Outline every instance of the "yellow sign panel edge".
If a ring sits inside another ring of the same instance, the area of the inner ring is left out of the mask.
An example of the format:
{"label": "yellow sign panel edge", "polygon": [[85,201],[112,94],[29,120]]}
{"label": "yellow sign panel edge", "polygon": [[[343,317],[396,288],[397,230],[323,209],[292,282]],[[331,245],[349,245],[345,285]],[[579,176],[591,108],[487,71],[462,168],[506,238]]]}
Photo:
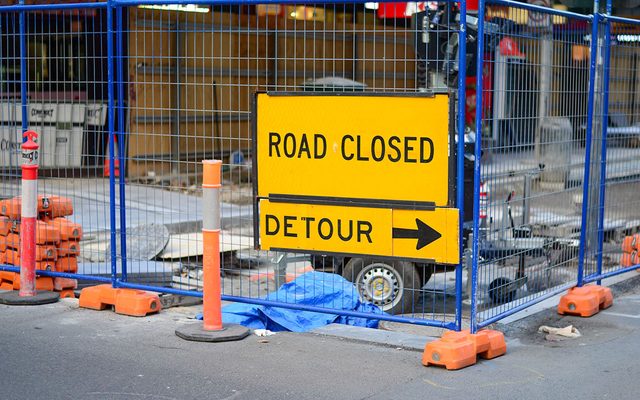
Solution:
{"label": "yellow sign panel edge", "polygon": [[[265,196],[259,197],[259,184],[258,179],[260,166],[258,160],[258,99],[265,96],[272,97],[328,97],[332,96],[339,97],[403,97],[434,98],[439,96],[448,98],[449,110],[454,99],[446,93],[434,93],[430,92],[410,94],[376,92],[372,93],[341,93],[329,92],[325,93],[305,92],[259,92],[254,93],[251,106],[253,118],[251,118],[252,150],[254,161],[252,172],[254,203],[254,211],[257,210],[257,203],[260,198],[269,198],[276,199],[272,196]],[[365,198],[310,196],[301,196],[293,194],[277,194],[280,201],[311,201],[318,204],[337,205],[354,205],[359,204],[366,207],[430,209],[436,204],[428,199],[423,201],[381,200]],[[447,196],[446,204],[437,205],[441,207],[455,207],[455,195],[454,188],[457,163],[453,156],[455,144],[454,127],[454,115],[448,111],[448,147],[447,155],[448,159]],[[258,221],[254,221],[254,225],[258,226]]]}
{"label": "yellow sign panel edge", "polygon": [[[391,247],[391,255],[384,255],[344,251],[344,252],[316,250],[292,246],[275,246],[266,248],[262,247],[262,225],[263,219],[259,217],[254,219],[258,225],[255,229],[255,248],[259,250],[301,252],[312,254],[343,257],[356,256],[373,257],[378,259],[403,260],[421,263],[431,263],[447,265],[457,265],[460,261],[458,214],[459,210],[455,208],[443,208],[435,208],[430,211],[418,210],[405,210],[384,209],[376,208],[381,212],[385,212],[389,213],[390,227],[394,226],[397,213],[409,213],[413,211],[420,213],[440,211],[440,218],[445,221],[438,224],[442,225],[444,222],[444,228],[440,227],[441,235],[444,240],[440,245],[446,247],[445,252],[444,260],[437,260],[433,258],[424,258],[411,256],[397,255],[395,242],[401,239],[391,237],[389,239]],[[319,204],[289,203],[278,201],[272,201],[268,199],[259,199],[263,204],[301,206],[324,206],[356,210],[366,210],[368,207],[341,207],[333,205]],[[434,221],[430,219],[430,225]]]}

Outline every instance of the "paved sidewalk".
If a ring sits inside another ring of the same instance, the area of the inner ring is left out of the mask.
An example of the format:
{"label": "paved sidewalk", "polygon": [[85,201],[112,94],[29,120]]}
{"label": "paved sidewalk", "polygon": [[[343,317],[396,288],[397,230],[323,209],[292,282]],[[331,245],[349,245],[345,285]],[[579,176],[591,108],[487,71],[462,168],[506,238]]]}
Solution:
{"label": "paved sidewalk", "polygon": [[[640,277],[625,282],[612,308],[589,319],[557,316],[553,310],[548,310],[505,327],[508,339],[508,352],[506,356],[457,371],[422,367],[420,351],[327,335],[282,333],[263,338],[252,335],[239,343],[203,344],[183,341],[174,335],[175,326],[190,321],[194,308],[174,308],[149,318],[128,318],[106,311],[100,312],[78,309],[74,300],[64,300],[57,304],[32,308],[0,307],[0,389],[3,399],[281,399],[546,399],[637,399],[640,388],[638,360],[640,356]],[[584,336],[578,339],[555,342],[546,341],[536,328],[543,324],[557,326],[576,325]]]}

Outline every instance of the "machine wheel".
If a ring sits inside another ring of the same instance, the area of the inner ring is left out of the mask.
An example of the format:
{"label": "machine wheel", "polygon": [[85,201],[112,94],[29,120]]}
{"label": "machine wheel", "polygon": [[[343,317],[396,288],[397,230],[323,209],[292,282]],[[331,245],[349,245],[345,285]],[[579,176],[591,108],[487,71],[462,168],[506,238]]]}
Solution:
{"label": "machine wheel", "polygon": [[413,311],[413,307],[420,296],[419,292],[421,279],[413,263],[401,261],[385,261],[368,258],[351,258],[344,268],[342,273],[343,277],[355,283],[362,300],[376,305],[386,312],[393,314],[409,313]]}
{"label": "machine wheel", "polygon": [[513,301],[515,298],[517,289],[513,288],[513,282],[511,279],[504,277],[499,277],[491,282],[488,288],[488,294],[491,300],[495,304],[501,304]]}

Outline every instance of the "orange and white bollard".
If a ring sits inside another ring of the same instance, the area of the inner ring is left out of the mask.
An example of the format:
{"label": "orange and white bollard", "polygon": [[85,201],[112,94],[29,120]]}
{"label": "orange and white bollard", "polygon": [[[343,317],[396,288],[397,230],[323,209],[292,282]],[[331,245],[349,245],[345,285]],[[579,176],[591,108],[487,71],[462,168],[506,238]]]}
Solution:
{"label": "orange and white bollard", "polygon": [[37,214],[37,184],[39,153],[39,147],[37,143],[38,135],[35,131],[27,131],[23,133],[22,156],[22,185],[21,208],[20,247],[20,288],[18,293],[10,292],[0,295],[0,303],[12,305],[35,305],[52,303],[57,301],[59,297],[58,293],[47,291],[36,292],[36,236]]}
{"label": "orange and white bollard", "polygon": [[249,335],[249,329],[243,326],[235,324],[223,324],[222,320],[221,303],[220,232],[220,204],[221,170],[222,162],[218,160],[204,160],[203,165],[203,229],[203,323],[186,325],[176,329],[176,335],[186,340],[205,342],[218,342],[240,340]]}

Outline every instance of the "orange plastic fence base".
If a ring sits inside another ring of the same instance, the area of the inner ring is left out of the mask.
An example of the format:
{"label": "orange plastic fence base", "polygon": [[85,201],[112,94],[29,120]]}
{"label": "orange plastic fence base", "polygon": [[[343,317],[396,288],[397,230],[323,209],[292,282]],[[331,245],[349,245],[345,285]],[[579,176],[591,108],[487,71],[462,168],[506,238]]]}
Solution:
{"label": "orange plastic fence base", "polygon": [[139,290],[127,289],[114,289],[108,284],[85,288],[81,292],[79,306],[96,310],[103,310],[113,306],[116,313],[125,315],[141,317],[161,311],[161,304],[158,295]]}
{"label": "orange plastic fence base", "polygon": [[502,332],[491,330],[482,330],[473,335],[468,331],[457,332],[451,331],[445,332],[440,339],[427,343],[423,354],[422,363],[426,366],[432,365],[443,366],[448,370],[457,370],[475,364],[478,356],[485,359],[493,359],[506,353],[506,343]]}
{"label": "orange plastic fence base", "polygon": [[74,279],[55,277],[54,279],[53,277],[54,290],[57,291],[69,290],[70,289],[72,290],[77,288],[77,281],[78,280]]}
{"label": "orange plastic fence base", "polygon": [[67,289],[59,291],[59,298],[63,299],[64,298],[75,298],[75,294],[73,290],[71,289]]}
{"label": "orange plastic fence base", "polygon": [[[49,277],[36,277],[36,291],[53,291],[54,286],[53,285],[53,278]],[[13,282],[13,290],[20,290],[21,285],[20,284],[20,274],[16,273]]]}
{"label": "orange plastic fence base", "polygon": [[591,286],[576,287],[569,289],[568,293],[561,298],[558,307],[558,313],[562,315],[571,315],[585,317],[593,316],[601,310],[610,307],[613,303],[613,297],[610,289],[606,287],[595,285],[589,285]]}

